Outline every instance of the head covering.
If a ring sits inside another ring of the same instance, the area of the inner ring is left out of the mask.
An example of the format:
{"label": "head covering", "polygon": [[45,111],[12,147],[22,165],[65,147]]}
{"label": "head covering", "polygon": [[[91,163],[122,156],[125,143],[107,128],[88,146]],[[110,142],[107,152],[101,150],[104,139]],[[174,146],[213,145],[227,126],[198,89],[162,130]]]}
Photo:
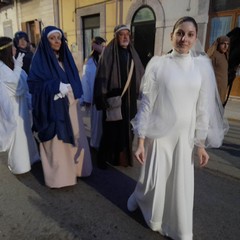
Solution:
{"label": "head covering", "polygon": [[0,51],[1,51],[6,48],[12,45],[12,42],[8,42],[10,43],[7,43],[3,45],[0,44]]}
{"label": "head covering", "polygon": [[[81,83],[77,67],[72,56],[65,39],[64,34],[61,29],[54,26],[48,26],[43,29],[41,37],[41,40],[33,58],[32,62],[32,66],[29,78],[36,79],[40,78],[44,81],[49,81],[50,79],[54,82],[56,82],[58,87],[60,82],[70,83],[71,85],[76,99],[82,95],[82,90]],[[54,31],[61,32],[61,39],[62,41],[59,53],[61,59],[68,79],[63,79],[63,76],[61,68],[59,68],[59,64],[55,54],[49,43],[48,36]]]}
{"label": "head covering", "polygon": [[0,60],[10,68],[13,69],[14,67],[12,56],[12,39],[4,36],[5,37],[0,37]]}
{"label": "head covering", "polygon": [[[40,42],[33,58],[31,67],[28,78],[29,90],[32,95],[34,125],[35,131],[40,132],[39,138],[42,142],[51,139],[59,130],[63,132],[59,138],[66,142],[72,143],[72,131],[68,129],[56,129],[57,126],[51,128],[51,124],[54,124],[55,119],[64,119],[66,126],[71,126],[70,119],[67,119],[69,115],[68,112],[68,103],[57,104],[54,100],[54,95],[59,93],[59,88],[60,82],[66,83],[70,83],[75,99],[80,98],[83,92],[78,70],[71,53],[65,40],[64,34],[62,30],[54,26],[48,26],[43,29]],[[59,58],[63,64],[64,70],[60,67],[56,55],[51,47],[47,36],[52,32],[58,30],[61,34],[61,46],[59,50]],[[59,101],[67,101],[66,97],[64,99]]]}
{"label": "head covering", "polygon": [[103,48],[102,43],[104,43],[107,41],[101,37],[97,36],[93,38],[92,41],[92,47],[93,51],[95,51],[99,54],[102,52]]}
{"label": "head covering", "polygon": [[99,36],[95,36],[92,40],[92,43],[95,43],[99,45],[105,42],[106,42],[106,40]]}
{"label": "head covering", "polygon": [[218,43],[226,42],[230,42],[230,38],[229,37],[224,35],[225,36],[221,36],[217,38]]}
{"label": "head covering", "polygon": [[23,38],[28,42],[29,42],[29,38],[26,32],[20,31],[19,31],[15,33],[13,41],[14,43],[14,45],[17,49],[18,47],[19,41],[22,37]]}
{"label": "head covering", "polygon": [[12,39],[8,37],[7,37],[3,36],[5,37],[0,37],[0,50],[2,50],[10,46],[11,44],[12,46]]}
{"label": "head covering", "polygon": [[51,34],[55,33],[59,33],[62,38],[62,34],[61,31],[57,30],[59,29],[54,29],[52,30],[49,32],[48,32],[47,36],[48,38]]}
{"label": "head covering", "polygon": [[[230,39],[229,37],[224,35],[225,36],[221,36],[216,39],[208,50],[207,53],[210,58],[214,53],[216,51],[217,51],[219,44],[223,42],[227,42],[226,41],[230,43]],[[226,55],[227,59],[228,57],[229,48]]]}
{"label": "head covering", "polygon": [[122,25],[118,25],[114,28],[114,32],[115,36],[119,31],[125,30],[128,30],[130,33],[130,29],[127,25],[121,24]]}
{"label": "head covering", "polygon": [[[121,82],[119,57],[118,53],[119,49],[118,43],[116,38],[113,38],[110,42],[105,49],[103,54],[98,65],[95,82],[94,89],[94,96],[96,105],[99,109],[103,108],[103,103],[101,102],[102,96],[113,89],[121,88],[120,82]],[[137,52],[131,43],[129,43],[128,48],[130,55],[134,62],[134,69],[133,76],[136,80],[136,93],[138,97],[140,88],[140,82],[144,72],[144,68],[139,57]],[[99,106],[98,104],[99,101]]]}

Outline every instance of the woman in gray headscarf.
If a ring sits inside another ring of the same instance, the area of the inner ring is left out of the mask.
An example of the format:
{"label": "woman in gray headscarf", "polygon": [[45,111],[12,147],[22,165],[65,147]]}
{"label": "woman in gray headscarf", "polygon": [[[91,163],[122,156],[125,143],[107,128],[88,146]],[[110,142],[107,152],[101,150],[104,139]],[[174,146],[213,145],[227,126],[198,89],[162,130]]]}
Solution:
{"label": "woman in gray headscarf", "polygon": [[229,37],[225,36],[219,36],[214,42],[207,52],[208,56],[211,58],[216,78],[216,79],[218,90],[222,104],[224,104],[226,97],[228,85],[228,63],[229,47],[230,41]]}

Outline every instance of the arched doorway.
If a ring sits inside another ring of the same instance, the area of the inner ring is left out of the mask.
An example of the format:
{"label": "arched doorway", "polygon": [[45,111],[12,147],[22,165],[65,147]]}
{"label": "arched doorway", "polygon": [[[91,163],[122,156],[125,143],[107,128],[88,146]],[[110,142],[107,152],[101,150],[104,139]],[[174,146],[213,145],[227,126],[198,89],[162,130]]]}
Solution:
{"label": "arched doorway", "polygon": [[134,46],[137,51],[142,62],[144,66],[145,67],[154,54],[155,34],[155,26],[156,20],[155,15],[152,9],[149,7],[144,6],[144,7],[139,8],[136,12],[133,17],[131,26],[132,38]]}

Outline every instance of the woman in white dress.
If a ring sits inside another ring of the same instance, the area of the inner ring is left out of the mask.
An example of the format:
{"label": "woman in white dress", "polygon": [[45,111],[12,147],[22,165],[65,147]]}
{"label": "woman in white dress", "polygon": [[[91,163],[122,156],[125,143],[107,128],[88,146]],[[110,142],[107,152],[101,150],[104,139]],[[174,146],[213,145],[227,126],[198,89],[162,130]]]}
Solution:
{"label": "woman in white dress", "polygon": [[87,59],[83,67],[82,83],[83,89],[83,100],[87,111],[90,112],[91,122],[91,133],[90,146],[97,150],[99,147],[100,142],[102,134],[102,112],[101,110],[97,110],[93,100],[93,96],[95,79],[98,62],[101,54],[105,46],[105,44],[106,40],[101,37],[97,36],[93,38],[92,43],[92,51],[90,55]]}
{"label": "woman in white dress", "polygon": [[130,212],[140,207],[146,222],[151,229],[175,240],[192,240],[192,224],[194,185],[194,168],[192,154],[194,143],[197,147],[200,167],[205,166],[208,162],[209,157],[204,148],[209,147],[219,147],[228,128],[228,124],[223,121],[223,111],[217,89],[213,70],[209,59],[196,51],[192,51],[197,41],[197,35],[198,27],[196,21],[190,17],[183,17],[177,21],[171,34],[171,40],[173,47],[172,52],[164,56],[152,58],[148,65],[143,79],[142,90],[142,98],[140,108],[132,123],[135,133],[138,137],[138,147],[135,153],[135,157],[142,165],[140,176],[133,194],[129,197],[127,205]]}
{"label": "woman in white dress", "polygon": [[22,69],[24,54],[20,53],[17,58],[18,59],[13,58],[12,45],[12,39],[7,37],[0,37],[0,151],[8,151],[8,166],[12,173],[17,174],[22,174],[31,170],[31,164],[39,160],[39,156],[36,144],[33,137],[31,129],[30,97],[27,84],[27,75]]}

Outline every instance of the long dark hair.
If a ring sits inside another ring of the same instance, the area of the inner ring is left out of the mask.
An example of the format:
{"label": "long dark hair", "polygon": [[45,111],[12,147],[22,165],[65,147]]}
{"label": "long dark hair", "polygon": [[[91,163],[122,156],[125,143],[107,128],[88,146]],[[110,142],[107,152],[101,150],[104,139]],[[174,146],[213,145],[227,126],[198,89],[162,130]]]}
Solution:
{"label": "long dark hair", "polygon": [[0,37],[0,60],[5,64],[11,69],[13,70],[14,66],[13,60],[12,57],[13,57],[12,52],[12,39],[8,37]]}

